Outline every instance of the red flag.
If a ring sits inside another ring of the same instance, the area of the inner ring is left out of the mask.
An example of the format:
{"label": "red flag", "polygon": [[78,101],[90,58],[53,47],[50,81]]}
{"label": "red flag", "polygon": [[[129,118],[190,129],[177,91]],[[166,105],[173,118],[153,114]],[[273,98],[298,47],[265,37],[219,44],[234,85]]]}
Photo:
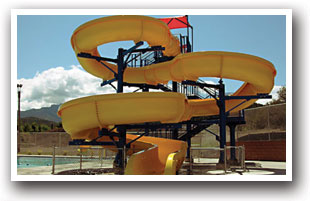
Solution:
{"label": "red flag", "polygon": [[182,16],[180,17],[164,18],[159,19],[161,20],[167,24],[170,29],[185,28],[190,27],[190,24],[189,24],[186,16]]}

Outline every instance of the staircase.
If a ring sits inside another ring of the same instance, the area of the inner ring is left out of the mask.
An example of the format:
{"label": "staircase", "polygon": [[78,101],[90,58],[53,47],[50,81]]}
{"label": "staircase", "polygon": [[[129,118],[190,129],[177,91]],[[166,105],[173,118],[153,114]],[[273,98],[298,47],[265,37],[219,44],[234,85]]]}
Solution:
{"label": "staircase", "polygon": [[[172,81],[167,84],[158,84],[153,88],[161,90],[164,92],[170,92],[174,91],[185,94],[188,99],[205,99],[215,97],[217,97],[217,91],[212,88],[204,87],[202,88],[198,86],[188,85],[180,83],[176,83],[176,90],[173,90],[172,85]],[[193,137],[198,134],[203,130],[207,128],[214,123],[200,125],[196,124],[191,124],[191,128],[189,131],[186,127],[184,123],[182,127],[177,129],[178,136],[174,136],[175,128],[160,128],[152,130],[147,131],[149,136],[153,136],[158,137],[182,140],[185,141],[189,138]],[[171,60],[174,58],[164,56],[162,50],[155,50],[157,51],[141,52],[136,52],[129,55],[126,59],[128,67],[132,67],[137,68],[154,64]],[[181,53],[191,52],[191,48],[190,44],[185,44],[190,41],[185,39],[187,37],[180,36],[181,44]],[[142,130],[132,130],[132,133],[139,134],[143,134],[146,132],[143,128]],[[202,83],[207,83],[203,80],[199,79],[195,82]]]}
{"label": "staircase", "polygon": [[191,138],[198,134],[205,129],[212,125],[211,123],[208,125],[194,125],[194,127],[188,132],[187,130],[184,132],[179,133],[178,140],[186,141],[189,138]]}

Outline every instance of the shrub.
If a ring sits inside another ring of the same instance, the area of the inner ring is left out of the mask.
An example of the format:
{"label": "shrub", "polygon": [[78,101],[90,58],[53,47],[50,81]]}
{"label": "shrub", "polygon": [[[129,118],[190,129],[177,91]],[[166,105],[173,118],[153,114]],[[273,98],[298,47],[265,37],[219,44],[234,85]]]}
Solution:
{"label": "shrub", "polygon": [[43,151],[40,149],[38,149],[37,152],[38,155],[41,155]]}

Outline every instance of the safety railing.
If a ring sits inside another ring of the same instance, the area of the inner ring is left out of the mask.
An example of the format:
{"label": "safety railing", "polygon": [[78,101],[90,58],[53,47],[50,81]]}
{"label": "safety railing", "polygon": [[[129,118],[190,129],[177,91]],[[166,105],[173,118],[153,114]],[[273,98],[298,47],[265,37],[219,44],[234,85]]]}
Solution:
{"label": "safety railing", "polygon": [[162,57],[162,52],[160,51],[152,51],[144,54],[145,53],[140,52],[136,53],[132,53],[129,57],[127,61],[128,61],[128,66],[131,67],[141,67],[150,65],[156,63],[156,62],[158,59],[158,58]]}
{"label": "safety railing", "polygon": [[190,152],[189,169],[188,167],[189,174],[194,175],[225,174],[236,171],[236,170],[241,171],[246,171],[245,158],[245,151],[244,146],[224,146],[224,148],[214,147],[191,147]]}
{"label": "safety railing", "polygon": [[[217,91],[211,88],[206,88],[208,87],[203,88],[203,89],[197,86],[187,85],[179,83],[177,83],[177,92],[185,94],[189,99],[193,98],[200,99],[212,98],[211,94],[216,97],[217,97]],[[170,83],[166,84],[164,86],[171,91],[172,91],[172,84]],[[206,83],[204,80],[198,79],[197,82],[202,83]]]}

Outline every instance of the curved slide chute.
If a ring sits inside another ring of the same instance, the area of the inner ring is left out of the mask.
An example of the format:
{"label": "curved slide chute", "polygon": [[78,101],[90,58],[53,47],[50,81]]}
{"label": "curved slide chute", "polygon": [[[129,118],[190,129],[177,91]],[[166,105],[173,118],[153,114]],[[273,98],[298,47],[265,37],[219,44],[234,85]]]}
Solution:
{"label": "curved slide chute", "polygon": [[[158,19],[144,16],[113,16],[94,20],[84,24],[76,29],[71,39],[72,46],[76,54],[83,52],[96,56],[100,56],[97,46],[111,42],[133,40],[134,42],[145,41],[151,46],[161,46],[165,48],[164,55],[175,57],[172,60],[139,68],[127,67],[124,73],[124,81],[130,83],[164,84],[170,81],[196,80],[200,77],[210,77],[225,78],[243,81],[243,85],[232,95],[236,96],[253,95],[260,93],[270,93],[273,87],[276,71],[272,63],[259,57],[239,53],[215,51],[180,54],[179,41],[171,33],[167,25]],[[62,119],[64,129],[75,139],[93,139],[97,137],[99,129],[122,124],[132,124],[148,122],[175,123],[188,120],[195,116],[202,116],[217,115],[219,111],[214,99],[188,100],[184,94],[169,92],[143,92],[139,93],[130,93],[98,95],[81,98],[64,103],[59,109],[58,114]],[[171,174],[180,168],[185,156],[186,144],[180,141],[148,137],[142,137],[132,144],[142,151],[132,154],[125,169],[125,174]],[[95,76],[107,80],[114,78],[114,74],[97,61],[78,57],[79,62],[86,71]],[[226,100],[226,107],[227,112],[244,100]],[[232,112],[238,111],[247,107],[257,100],[251,100],[233,109]],[[102,61],[106,65],[117,73],[117,65]],[[135,137],[128,134],[128,139]]]}

